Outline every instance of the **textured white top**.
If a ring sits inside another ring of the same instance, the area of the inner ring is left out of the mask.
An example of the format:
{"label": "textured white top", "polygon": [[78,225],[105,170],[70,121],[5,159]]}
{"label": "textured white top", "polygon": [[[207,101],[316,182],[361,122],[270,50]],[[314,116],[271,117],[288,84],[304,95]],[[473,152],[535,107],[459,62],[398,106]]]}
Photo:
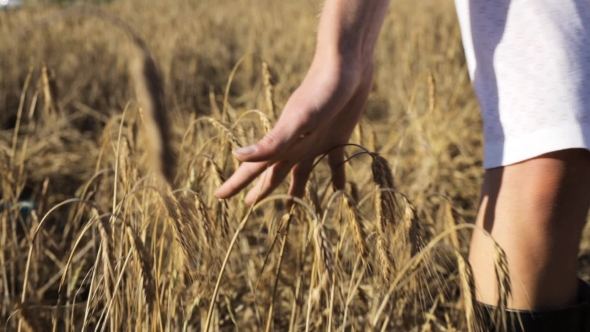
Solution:
{"label": "textured white top", "polygon": [[590,148],[590,0],[455,0],[469,72],[480,105],[484,123],[484,168],[490,168],[515,163],[549,152],[569,148]]}

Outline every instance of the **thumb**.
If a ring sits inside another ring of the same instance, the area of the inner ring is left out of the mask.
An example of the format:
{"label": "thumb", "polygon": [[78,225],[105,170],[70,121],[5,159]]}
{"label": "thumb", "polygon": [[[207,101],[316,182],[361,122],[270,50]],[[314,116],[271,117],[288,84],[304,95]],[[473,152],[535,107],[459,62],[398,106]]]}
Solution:
{"label": "thumb", "polygon": [[247,162],[255,162],[271,160],[278,158],[281,153],[289,147],[304,133],[309,126],[308,121],[303,121],[299,116],[296,120],[289,117],[282,116],[274,128],[259,141],[255,144],[237,149],[232,152],[240,161]]}

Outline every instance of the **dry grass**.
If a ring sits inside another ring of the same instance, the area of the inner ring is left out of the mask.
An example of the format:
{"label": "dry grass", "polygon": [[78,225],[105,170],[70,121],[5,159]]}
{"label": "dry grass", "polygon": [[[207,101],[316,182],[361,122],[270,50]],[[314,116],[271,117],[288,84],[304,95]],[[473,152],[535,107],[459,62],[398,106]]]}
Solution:
{"label": "dry grass", "polygon": [[[57,8],[36,8],[0,14],[0,70],[0,330],[107,331],[301,331],[477,331],[479,317],[474,305],[475,288],[466,255],[482,172],[480,119],[467,75],[452,1],[407,1],[393,4],[378,45],[375,83],[365,115],[347,148],[347,191],[333,193],[328,165],[319,161],[306,188],[306,196],[289,208],[285,203],[286,182],[272,197],[251,208],[243,204],[243,195],[221,202],[211,194],[238,165],[230,150],[255,141],[269,131],[289,95],[300,82],[312,56],[319,5],[312,1],[130,1],[117,1],[100,9],[113,14],[68,14],[35,24]],[[499,247],[495,258],[500,297],[498,305],[504,307],[511,290],[505,255]]]}

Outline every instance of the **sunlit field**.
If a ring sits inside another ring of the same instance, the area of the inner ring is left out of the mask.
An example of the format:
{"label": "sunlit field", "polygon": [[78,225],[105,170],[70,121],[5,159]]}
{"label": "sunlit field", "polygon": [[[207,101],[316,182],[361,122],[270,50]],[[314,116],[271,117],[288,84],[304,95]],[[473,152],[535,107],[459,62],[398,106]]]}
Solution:
{"label": "sunlit field", "polygon": [[[453,0],[396,1],[391,5],[377,48],[374,86],[362,120],[346,149],[347,190],[334,192],[328,163],[319,157],[304,197],[291,206],[285,203],[289,179],[268,198],[251,207],[243,203],[244,193],[227,200],[217,200],[212,193],[240,165],[230,151],[255,142],[271,129],[286,102],[304,76],[313,56],[320,1],[235,0],[197,1],[118,0],[96,7],[38,5],[0,14],[0,331],[231,331],[478,331],[480,314],[474,308],[476,289],[466,257],[475,217],[482,175],[481,120],[466,68]],[[500,294],[509,294],[504,252],[498,247],[495,258]],[[588,241],[584,241],[580,256],[582,277],[588,277]]]}

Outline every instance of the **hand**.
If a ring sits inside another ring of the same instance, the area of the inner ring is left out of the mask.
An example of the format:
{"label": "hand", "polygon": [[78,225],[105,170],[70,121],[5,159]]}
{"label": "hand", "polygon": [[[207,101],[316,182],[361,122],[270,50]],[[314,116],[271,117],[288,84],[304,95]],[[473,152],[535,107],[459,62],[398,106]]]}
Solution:
{"label": "hand", "polygon": [[374,67],[372,59],[366,63],[316,56],[302,84],[289,99],[275,127],[256,144],[236,150],[234,154],[242,163],[236,171],[214,194],[219,198],[227,198],[236,194],[261,174],[259,181],[247,194],[245,200],[246,204],[251,204],[265,197],[280,185],[289,172],[293,173],[289,191],[290,195],[300,197],[304,195],[306,183],[310,175],[315,158],[329,151],[328,159],[333,175],[333,184],[336,189],[343,189],[345,184],[344,163],[344,151],[342,147],[334,148],[348,143],[352,132],[359,120],[370,91]]}

